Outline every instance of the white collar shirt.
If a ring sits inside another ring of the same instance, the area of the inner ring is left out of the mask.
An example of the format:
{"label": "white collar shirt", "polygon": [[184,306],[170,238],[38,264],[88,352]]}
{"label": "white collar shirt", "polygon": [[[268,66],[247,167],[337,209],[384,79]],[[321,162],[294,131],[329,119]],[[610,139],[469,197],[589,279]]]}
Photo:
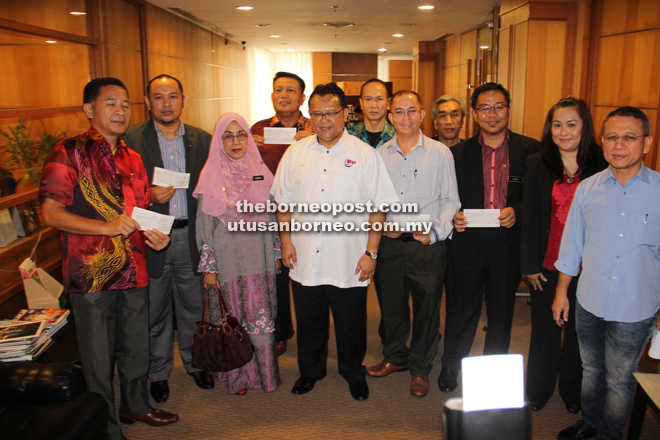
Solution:
{"label": "white collar shirt", "polygon": [[[320,144],[316,136],[310,136],[295,143],[287,149],[280,162],[271,191],[278,204],[304,203],[353,205],[371,203],[374,209],[383,204],[392,204],[399,201],[381,157],[371,146],[352,136],[344,129],[343,135],[338,142],[329,149]],[[331,223],[353,224],[357,229],[369,221],[369,211],[334,214],[321,212],[301,212],[295,207],[292,212],[292,222],[317,223],[317,231],[291,231],[291,239],[297,253],[297,266],[289,273],[292,279],[306,286],[329,285],[345,288],[369,285],[369,280],[359,282],[359,274],[355,274],[358,261],[365,253],[368,237],[368,231],[346,231],[338,232],[321,229],[321,222],[327,226]]]}

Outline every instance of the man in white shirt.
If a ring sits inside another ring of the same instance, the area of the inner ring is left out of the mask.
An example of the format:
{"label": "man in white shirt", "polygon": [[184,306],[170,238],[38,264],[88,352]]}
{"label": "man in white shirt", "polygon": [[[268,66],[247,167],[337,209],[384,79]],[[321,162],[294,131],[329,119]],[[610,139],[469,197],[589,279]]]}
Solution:
{"label": "man in white shirt", "polygon": [[[362,363],[366,352],[366,293],[370,278],[374,273],[385,214],[377,210],[332,215],[321,211],[304,213],[294,208],[286,213],[278,209],[277,218],[279,223],[312,222],[341,223],[345,231],[339,232],[319,229],[308,232],[291,232],[281,229],[282,251],[282,263],[291,270],[292,288],[297,323],[298,359],[300,377],[292,389],[292,394],[304,394],[312,390],[316,382],[325,377],[328,347],[329,307],[332,307],[336,338],[339,374],[348,382],[352,397],[358,400],[367,400],[369,392]],[[371,146],[348,134],[344,127],[348,112],[343,91],[334,83],[317,86],[309,99],[309,106],[313,129],[316,134],[297,142],[287,149],[280,162],[271,191],[278,205],[307,203],[328,206],[335,203],[354,206],[370,203],[372,208],[399,201],[380,156]]]}
{"label": "man in white shirt", "polygon": [[[447,254],[445,240],[453,229],[452,218],[460,207],[455,173],[453,156],[446,146],[423,135],[420,127],[425,115],[419,95],[413,91],[401,90],[392,96],[390,119],[397,134],[393,139],[378,148],[400,200],[417,206],[416,221],[431,223],[425,231],[400,231],[407,226],[403,222],[396,231],[385,231],[379,247],[379,262],[374,278],[384,323],[383,351],[384,361],[367,369],[367,374],[373,377],[384,377],[393,372],[411,369],[411,395],[424,398],[429,392],[429,374],[438,349],[440,320],[439,316]],[[409,348],[407,344],[411,331],[410,309],[408,305],[409,294],[413,295],[412,338]],[[395,221],[395,214],[388,212],[387,223]]]}

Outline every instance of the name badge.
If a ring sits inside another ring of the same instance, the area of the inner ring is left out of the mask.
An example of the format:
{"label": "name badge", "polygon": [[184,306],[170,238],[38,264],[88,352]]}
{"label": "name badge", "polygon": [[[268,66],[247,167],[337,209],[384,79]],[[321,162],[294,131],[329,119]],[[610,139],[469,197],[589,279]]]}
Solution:
{"label": "name badge", "polygon": [[509,183],[523,183],[523,177],[515,176],[510,176],[509,179]]}
{"label": "name badge", "polygon": [[253,181],[262,181],[264,180],[264,176],[263,175],[259,175],[257,176],[253,176]]}

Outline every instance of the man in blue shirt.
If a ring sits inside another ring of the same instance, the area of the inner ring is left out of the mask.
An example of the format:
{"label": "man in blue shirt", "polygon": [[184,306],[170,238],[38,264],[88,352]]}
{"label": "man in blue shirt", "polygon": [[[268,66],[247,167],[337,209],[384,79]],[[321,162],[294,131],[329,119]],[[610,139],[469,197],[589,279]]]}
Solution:
{"label": "man in blue shirt", "polygon": [[[576,192],[563,234],[559,257],[554,266],[560,271],[553,308],[554,319],[561,327],[571,313],[576,313],[576,325],[583,367],[582,396],[581,400],[583,419],[559,433],[558,440],[578,440],[598,437],[607,440],[623,439],[622,432],[632,407],[635,384],[633,374],[654,326],[660,324],[656,319],[660,305],[660,174],[645,167],[642,160],[652,145],[649,120],[641,110],[633,107],[622,107],[610,113],[603,124],[602,142],[605,157],[610,165],[607,169],[582,182]],[[578,284],[576,310],[570,310],[566,290],[571,280],[581,269],[582,273]]]}
{"label": "man in blue shirt", "polygon": [[[423,135],[421,126],[425,113],[421,108],[421,100],[416,92],[403,90],[395,93],[391,101],[392,112],[389,117],[396,131],[395,138],[378,148],[400,201],[417,205],[416,221],[427,222],[427,231],[385,231],[379,247],[379,263],[373,275],[382,315],[383,331],[382,337],[384,361],[367,369],[367,374],[373,377],[384,377],[393,372],[411,369],[411,395],[424,398],[429,392],[429,374],[438,349],[440,320],[439,316],[447,254],[445,239],[453,230],[452,219],[460,207],[453,156],[447,147]],[[413,308],[411,343],[407,345],[411,330],[410,309],[408,305],[409,292],[411,292]],[[397,223],[395,211],[387,213],[387,221]],[[405,227],[406,223],[400,222],[399,227]]]}

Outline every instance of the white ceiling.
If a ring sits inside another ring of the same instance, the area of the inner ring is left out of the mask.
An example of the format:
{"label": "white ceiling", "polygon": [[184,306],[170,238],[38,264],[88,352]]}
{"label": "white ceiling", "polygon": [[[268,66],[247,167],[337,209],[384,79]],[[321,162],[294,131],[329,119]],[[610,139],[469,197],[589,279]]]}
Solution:
{"label": "white ceiling", "polygon": [[[288,50],[328,52],[377,53],[379,48],[388,48],[387,56],[398,56],[411,55],[413,44],[417,41],[431,41],[445,35],[464,31],[492,19],[492,8],[499,4],[498,0],[234,0],[147,0],[165,9],[179,8],[214,26],[222,34],[231,34],[229,38],[239,43],[245,41],[247,46],[261,48],[276,52]],[[323,26],[324,22],[354,22],[354,27],[339,29]],[[240,5],[252,5],[254,10],[240,11],[235,8]],[[433,10],[419,10],[418,6],[425,4],[435,5]],[[391,36],[395,33],[403,33],[405,37],[397,38]],[[281,38],[268,38],[273,34],[281,35]],[[269,27],[257,27],[258,24],[269,24]],[[403,26],[413,22],[415,26]]]}

